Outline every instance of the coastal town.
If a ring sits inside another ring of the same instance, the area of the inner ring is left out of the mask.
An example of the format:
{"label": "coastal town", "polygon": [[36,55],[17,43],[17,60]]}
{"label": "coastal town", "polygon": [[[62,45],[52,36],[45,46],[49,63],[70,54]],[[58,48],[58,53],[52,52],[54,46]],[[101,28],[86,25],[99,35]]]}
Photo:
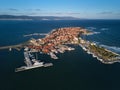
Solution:
{"label": "coastal town", "polygon": [[55,55],[58,53],[65,53],[63,52],[68,51],[75,50],[75,48],[68,46],[71,45],[80,45],[83,49],[83,50],[87,51],[88,54],[91,54],[99,60],[104,63],[109,64],[116,62],[119,62],[120,58],[120,55],[116,53],[99,46],[100,45],[96,45],[96,43],[90,42],[85,40],[80,37],[83,35],[88,35],[93,33],[95,33],[81,27],[66,27],[64,28],[60,28],[52,30],[49,34],[47,34],[45,38],[39,39],[32,39],[30,40],[28,46],[27,44],[27,48],[31,49],[29,50],[33,52],[38,52],[50,55],[52,59],[57,59],[59,58]]}
{"label": "coastal town", "polygon": [[5,49],[9,48],[10,52],[11,51],[13,47],[14,48],[18,50],[20,50],[22,47],[24,50],[24,52],[25,62],[27,66],[22,67],[18,68],[17,69],[16,71],[28,70],[29,69],[40,67],[46,67],[54,65],[52,63],[48,63],[40,62],[33,56],[33,53],[37,53],[39,52],[41,54],[45,54],[49,55],[52,59],[60,59],[57,56],[58,53],[65,53],[63,52],[68,51],[75,50],[75,46],[74,48],[73,45],[78,45],[85,51],[89,54],[90,54],[94,57],[101,61],[103,63],[107,64],[111,64],[116,62],[120,62],[120,55],[112,51],[100,46],[95,43],[88,41],[82,38],[82,36],[90,35],[95,33],[81,27],[65,27],[63,28],[53,29],[50,33],[46,34],[47,35],[43,38],[36,39],[32,39],[24,43],[17,45],[2,47],[0,47],[0,49]]}
{"label": "coastal town", "polygon": [[78,44],[79,42],[79,38],[77,38],[81,36],[79,35],[86,34],[87,34],[87,30],[83,29],[79,27],[70,27],[68,28],[61,28],[54,30],[44,38],[40,39],[35,40],[37,39],[31,39],[29,42],[28,46],[27,46],[31,51],[35,52],[39,52],[50,55],[52,57],[50,58],[57,59],[59,58],[54,54],[59,53],[64,53],[66,51],[70,51],[75,49],[67,45],[70,44]]}

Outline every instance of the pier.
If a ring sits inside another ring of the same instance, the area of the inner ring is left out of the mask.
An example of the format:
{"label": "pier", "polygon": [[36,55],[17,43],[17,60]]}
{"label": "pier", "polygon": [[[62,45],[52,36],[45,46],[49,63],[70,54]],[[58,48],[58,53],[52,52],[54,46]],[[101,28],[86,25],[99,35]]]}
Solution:
{"label": "pier", "polygon": [[13,45],[0,47],[0,50],[5,49],[16,49],[23,48],[25,46],[23,44],[19,44],[17,45]]}

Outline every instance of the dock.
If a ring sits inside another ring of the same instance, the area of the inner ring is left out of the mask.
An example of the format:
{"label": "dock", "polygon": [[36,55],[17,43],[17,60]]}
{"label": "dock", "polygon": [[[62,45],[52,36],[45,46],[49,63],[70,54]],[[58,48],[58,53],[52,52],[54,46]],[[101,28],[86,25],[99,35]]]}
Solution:
{"label": "dock", "polygon": [[0,50],[7,49],[14,49],[23,48],[25,46],[23,44],[19,44],[17,45],[13,45],[0,47]]}

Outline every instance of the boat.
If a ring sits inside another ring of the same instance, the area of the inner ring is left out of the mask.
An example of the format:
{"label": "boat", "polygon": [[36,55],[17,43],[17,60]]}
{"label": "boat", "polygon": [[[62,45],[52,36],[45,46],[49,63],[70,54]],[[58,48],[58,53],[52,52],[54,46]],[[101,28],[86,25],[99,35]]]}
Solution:
{"label": "boat", "polygon": [[33,57],[32,61],[30,56],[33,56],[27,51],[24,52],[25,62],[26,66],[21,66],[23,67],[17,68],[16,67],[15,72],[23,71],[35,68],[42,67],[46,67],[53,66],[53,64],[51,63],[47,63],[41,62],[41,61],[34,58]]}
{"label": "boat", "polygon": [[17,68],[16,67],[15,72],[25,71],[26,70],[37,68],[42,67],[46,67],[53,66],[53,64],[51,63],[38,62],[36,63],[35,63],[31,66],[23,66],[19,68]]}
{"label": "boat", "polygon": [[9,51],[12,51],[12,48],[9,48]]}
{"label": "boat", "polygon": [[59,59],[58,58],[54,53],[50,52],[49,55],[50,53],[51,58],[55,59]]}

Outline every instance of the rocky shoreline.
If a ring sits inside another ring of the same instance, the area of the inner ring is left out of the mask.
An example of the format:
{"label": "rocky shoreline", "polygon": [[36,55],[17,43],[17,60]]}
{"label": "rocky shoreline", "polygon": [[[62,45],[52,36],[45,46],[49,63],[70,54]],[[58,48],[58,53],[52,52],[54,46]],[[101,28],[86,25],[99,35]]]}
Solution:
{"label": "rocky shoreline", "polygon": [[106,49],[105,50],[114,54],[118,56],[119,58],[113,61],[111,60],[112,61],[108,60],[104,60],[102,57],[101,55],[101,57],[96,55],[94,55],[96,54],[90,51],[88,50],[90,49],[86,49],[83,45],[80,44],[79,46],[85,51],[89,54],[93,55],[92,56],[92,57],[96,58],[100,61],[105,64],[112,64],[118,62],[120,62],[120,55],[116,53]]}

